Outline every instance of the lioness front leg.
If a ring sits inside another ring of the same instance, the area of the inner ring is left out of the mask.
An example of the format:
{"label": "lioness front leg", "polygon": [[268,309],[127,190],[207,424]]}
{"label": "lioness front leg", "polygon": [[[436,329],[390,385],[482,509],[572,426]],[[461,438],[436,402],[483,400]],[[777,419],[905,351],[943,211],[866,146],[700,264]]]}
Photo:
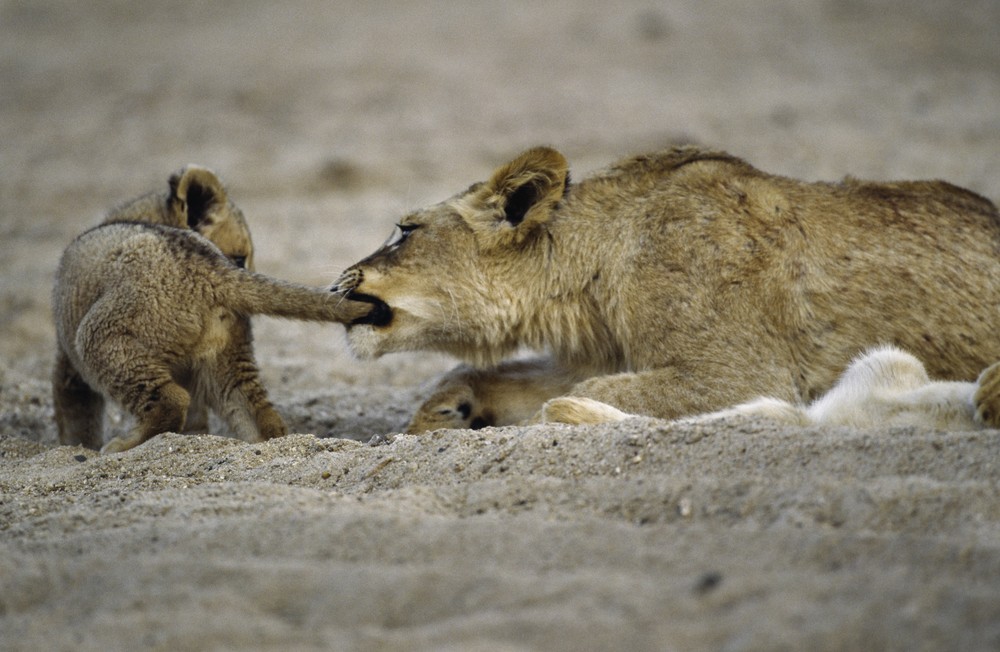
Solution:
{"label": "lioness front leg", "polygon": [[534,421],[539,422],[551,422],[578,425],[606,423],[624,420],[638,415],[624,412],[609,404],[589,398],[577,396],[567,396],[551,399],[544,404],[539,415]]}
{"label": "lioness front leg", "polygon": [[546,402],[539,414],[539,421],[575,424],[593,424],[618,421],[633,416],[645,416],[672,419],[715,411],[764,394],[793,402],[797,398],[787,375],[783,383],[781,372],[765,369],[753,369],[744,374],[731,373],[727,376],[710,378],[694,369],[669,367],[641,372],[615,374],[591,378],[576,385],[565,395]]}
{"label": "lioness front leg", "polygon": [[980,375],[977,382],[978,386],[973,398],[975,409],[975,420],[990,428],[1000,428],[1000,361],[985,369]]}
{"label": "lioness front leg", "polygon": [[[673,423],[687,423],[691,424],[712,423],[723,420],[747,418],[763,418],[784,424],[804,426],[810,424],[810,419],[804,407],[780,400],[767,397],[762,397],[757,399],[720,410],[676,419]],[[543,407],[539,421],[563,423],[576,425],[607,423],[628,419],[639,415],[624,412],[606,403],[583,397],[569,396],[549,400]]]}

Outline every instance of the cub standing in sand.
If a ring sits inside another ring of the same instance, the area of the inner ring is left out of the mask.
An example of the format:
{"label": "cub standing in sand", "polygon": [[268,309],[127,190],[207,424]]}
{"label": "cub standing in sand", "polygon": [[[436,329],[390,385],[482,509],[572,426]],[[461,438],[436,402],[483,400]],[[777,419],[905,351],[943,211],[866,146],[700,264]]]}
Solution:
{"label": "cub standing in sand", "polygon": [[102,224],[83,233],[68,246],[59,264],[52,300],[59,348],[53,380],[54,403],[60,443],[101,448],[104,396],[121,404],[137,421],[128,437],[111,439],[101,450],[114,453],[136,446],[158,433],[206,427],[205,404],[211,406],[241,438],[253,441],[286,435],[284,421],[273,408],[260,381],[253,354],[250,315],[263,314],[291,318],[342,322],[364,317],[371,305],[354,302],[330,291],[276,280],[251,271],[253,246],[243,215],[228,197],[217,177],[204,167],[188,166],[170,178],[168,193],[147,195],[114,210]]}
{"label": "cub standing in sand", "polygon": [[[443,350],[474,364],[449,373],[412,420],[407,430],[507,424],[539,420],[594,424],[633,414],[670,418],[706,413],[765,395],[801,406],[829,390],[854,357],[874,346],[890,343],[917,355],[933,378],[970,381],[1000,356],[996,324],[1000,302],[1000,216],[990,200],[941,181],[808,183],[768,174],[729,154],[687,146],[627,159],[577,184],[570,184],[566,159],[554,149],[539,147],[525,152],[453,198],[403,217],[393,240],[343,273],[337,285],[354,299],[371,303],[374,310],[347,327],[350,346],[361,358],[408,350]],[[974,408],[985,425],[1000,424],[1000,370],[985,371]],[[544,358],[503,362],[520,347],[549,352]]]}

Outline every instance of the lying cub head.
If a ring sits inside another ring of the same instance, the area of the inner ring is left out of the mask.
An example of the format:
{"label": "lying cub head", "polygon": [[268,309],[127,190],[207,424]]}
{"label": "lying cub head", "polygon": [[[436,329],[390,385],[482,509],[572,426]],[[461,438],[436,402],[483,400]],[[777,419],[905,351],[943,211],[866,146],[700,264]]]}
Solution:
{"label": "lying cub head", "polygon": [[528,307],[524,303],[531,287],[541,283],[526,260],[543,260],[551,244],[545,233],[568,184],[568,165],[561,153],[548,148],[533,148],[494,171],[489,181],[474,184],[465,191],[441,203],[403,217],[390,239],[377,251],[347,270],[337,283],[338,289],[350,291],[350,298],[375,304],[372,313],[347,327],[351,347],[360,357],[376,357],[389,352],[409,350],[439,350],[479,364],[494,363],[520,346]]}

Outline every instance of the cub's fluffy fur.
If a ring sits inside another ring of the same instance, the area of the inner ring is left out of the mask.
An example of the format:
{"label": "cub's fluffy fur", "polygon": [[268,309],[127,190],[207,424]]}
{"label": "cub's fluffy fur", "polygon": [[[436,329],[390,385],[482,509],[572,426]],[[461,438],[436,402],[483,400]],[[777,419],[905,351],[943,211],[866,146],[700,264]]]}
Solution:
{"label": "cub's fluffy fur", "polygon": [[202,167],[189,166],[171,177],[168,193],[144,196],[113,211],[104,223],[78,236],[64,252],[57,271],[53,299],[58,351],[53,381],[54,402],[60,442],[101,448],[104,397],[117,401],[136,419],[128,437],[111,439],[102,450],[112,452],[128,449],[160,432],[203,429],[207,424],[205,406],[211,406],[239,436],[252,441],[286,434],[285,424],[272,406],[259,379],[252,348],[250,314],[264,314],[309,320],[348,321],[364,316],[371,307],[325,290],[284,282],[241,268],[252,266],[253,245],[242,214],[231,202],[215,175]]}

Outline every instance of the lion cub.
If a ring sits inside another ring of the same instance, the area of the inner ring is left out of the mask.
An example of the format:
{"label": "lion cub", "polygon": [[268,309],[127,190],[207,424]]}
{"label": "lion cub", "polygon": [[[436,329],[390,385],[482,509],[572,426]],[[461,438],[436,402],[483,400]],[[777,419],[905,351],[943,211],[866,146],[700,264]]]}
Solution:
{"label": "lion cub", "polygon": [[[686,146],[628,158],[572,184],[567,160],[556,150],[541,146],[522,153],[455,196],[402,217],[395,238],[345,272],[337,284],[353,298],[373,304],[373,312],[347,326],[350,346],[362,358],[411,349],[448,352],[478,367],[452,371],[411,421],[411,430],[545,420],[572,423],[602,422],[626,413],[672,419],[719,410],[761,396],[807,405],[830,390],[856,355],[886,342],[916,355],[934,378],[969,382],[1000,356],[994,322],[1000,312],[1000,214],[990,200],[942,181],[868,182],[849,178],[837,183],[806,182],[767,173],[728,153]],[[986,383],[976,395],[977,412],[987,426],[1000,427],[1000,386]],[[524,348],[544,354],[531,362],[504,360]]]}
{"label": "lion cub", "polygon": [[143,196],[112,211],[104,223],[81,234],[65,249],[56,274],[53,301],[58,351],[52,386],[60,443],[101,448],[104,397],[119,403],[137,420],[128,437],[111,439],[101,451],[116,452],[131,448],[159,433],[205,427],[205,405],[211,406],[241,438],[253,441],[286,435],[286,425],[270,403],[259,377],[253,354],[250,315],[264,314],[290,318],[344,322],[364,317],[371,307],[325,290],[276,280],[243,268],[252,268],[253,246],[243,215],[230,200],[217,177],[205,168],[189,166],[170,177],[168,193]]}

